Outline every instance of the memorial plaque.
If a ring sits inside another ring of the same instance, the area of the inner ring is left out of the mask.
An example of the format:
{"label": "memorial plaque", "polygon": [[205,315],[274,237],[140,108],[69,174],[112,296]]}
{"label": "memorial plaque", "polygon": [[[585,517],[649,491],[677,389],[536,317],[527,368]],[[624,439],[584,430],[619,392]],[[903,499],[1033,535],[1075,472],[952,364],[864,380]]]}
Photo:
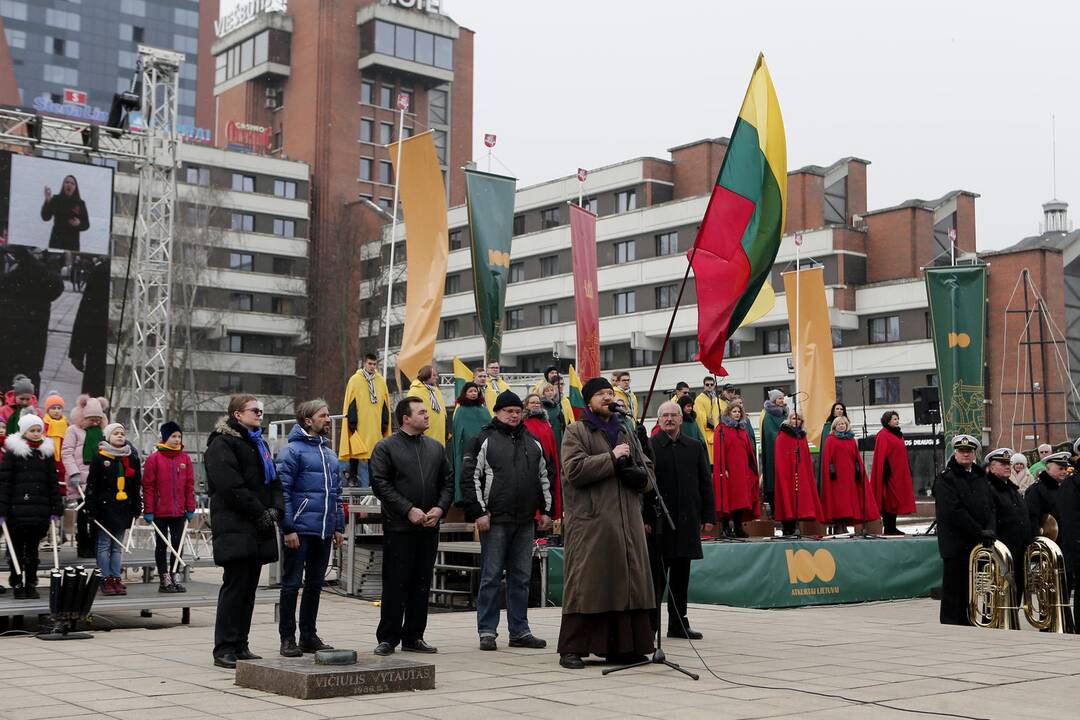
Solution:
{"label": "memorial plaque", "polygon": [[435,668],[433,664],[393,658],[367,657],[352,665],[317,665],[311,657],[295,658],[280,658],[237,662],[235,685],[303,699],[310,699],[431,689],[435,688]]}

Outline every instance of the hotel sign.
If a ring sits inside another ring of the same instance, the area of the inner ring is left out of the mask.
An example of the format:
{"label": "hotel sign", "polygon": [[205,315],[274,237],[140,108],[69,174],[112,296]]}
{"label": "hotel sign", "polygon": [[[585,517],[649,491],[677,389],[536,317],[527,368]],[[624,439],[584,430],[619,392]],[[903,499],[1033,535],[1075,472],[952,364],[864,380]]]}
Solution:
{"label": "hotel sign", "polygon": [[287,0],[240,0],[234,6],[232,10],[219,18],[214,24],[215,34],[219,38],[241,27],[263,15],[271,13],[287,13]]}
{"label": "hotel sign", "polygon": [[441,14],[441,0],[382,0],[382,5],[391,5],[406,9],[413,9],[423,11],[434,14]]}

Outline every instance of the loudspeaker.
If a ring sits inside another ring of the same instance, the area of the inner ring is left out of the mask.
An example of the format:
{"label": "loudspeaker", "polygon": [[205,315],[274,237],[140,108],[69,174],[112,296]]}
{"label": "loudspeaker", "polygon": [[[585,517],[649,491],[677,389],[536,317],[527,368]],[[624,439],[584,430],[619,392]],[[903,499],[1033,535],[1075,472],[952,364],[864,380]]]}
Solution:
{"label": "loudspeaker", "polygon": [[938,386],[923,386],[913,388],[913,399],[915,419],[917,424],[922,425],[941,424],[939,390]]}

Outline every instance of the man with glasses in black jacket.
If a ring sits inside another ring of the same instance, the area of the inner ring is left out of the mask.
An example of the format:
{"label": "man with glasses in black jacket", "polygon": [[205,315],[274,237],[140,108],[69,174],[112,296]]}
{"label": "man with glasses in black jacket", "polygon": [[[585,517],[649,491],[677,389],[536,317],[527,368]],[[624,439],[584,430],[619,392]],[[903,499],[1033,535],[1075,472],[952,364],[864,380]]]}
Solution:
{"label": "man with glasses in black jacket", "polygon": [[425,435],[430,421],[424,402],[415,397],[406,397],[397,404],[395,414],[400,430],[376,444],[369,465],[372,492],[381,501],[384,529],[382,574],[383,592],[375,655],[392,655],[400,641],[403,650],[424,653],[436,653],[437,649],[426,643],[423,636],[426,628],[430,587],[438,544],[439,522],[448,510],[452,498],[454,474],[441,443]]}

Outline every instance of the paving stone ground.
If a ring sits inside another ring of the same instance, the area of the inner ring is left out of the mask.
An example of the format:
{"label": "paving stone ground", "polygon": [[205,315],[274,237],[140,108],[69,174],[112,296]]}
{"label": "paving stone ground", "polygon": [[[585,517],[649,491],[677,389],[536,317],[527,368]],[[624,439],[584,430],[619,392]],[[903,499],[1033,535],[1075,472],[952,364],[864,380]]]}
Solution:
{"label": "paving stone ground", "polygon": [[[436,690],[356,698],[303,701],[235,687],[232,673],[210,665],[213,609],[193,610],[191,626],[179,626],[179,612],[157,612],[152,620],[115,616],[121,627],[91,640],[47,643],[28,637],[0,637],[0,719],[25,720],[44,718],[220,718],[261,720],[348,717],[467,719],[526,717],[555,719],[658,718],[677,720],[749,718],[934,718],[941,712],[969,718],[1069,718],[1080,713],[1080,637],[945,627],[936,624],[937,603],[921,600],[770,611],[692,605],[691,622],[706,635],[695,645],[720,680],[709,675],[687,641],[667,641],[669,657],[704,676],[698,683],[657,665],[602,678],[599,665],[579,672],[560,669],[554,649],[561,614],[557,607],[530,611],[532,629],[552,645],[547,651],[509,650],[501,639],[498,653],[479,651],[473,613],[432,613],[426,640],[438,646]],[[324,593],[319,632],[330,643],[371,652],[379,610],[370,603]],[[278,649],[272,606],[259,606],[253,624],[252,649],[270,656]],[[864,704],[873,700],[891,707]]]}

